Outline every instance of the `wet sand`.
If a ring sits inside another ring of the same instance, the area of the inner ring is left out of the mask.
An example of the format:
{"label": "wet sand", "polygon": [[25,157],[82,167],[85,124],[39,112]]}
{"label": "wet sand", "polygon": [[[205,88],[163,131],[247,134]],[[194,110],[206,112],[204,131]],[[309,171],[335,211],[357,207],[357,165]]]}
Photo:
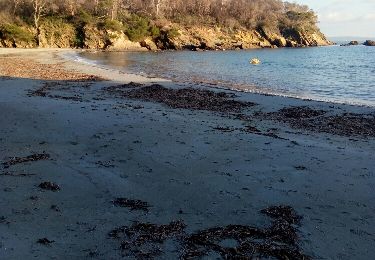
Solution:
{"label": "wet sand", "polygon": [[108,259],[153,257],[157,259],[200,258],[212,259],[245,256],[299,259],[371,259],[375,253],[375,209],[373,188],[375,183],[375,134],[374,130],[375,110],[371,108],[301,100],[282,97],[210,89],[203,86],[179,85],[172,82],[121,73],[62,59],[73,50],[28,50],[0,49],[0,196],[0,259]]}

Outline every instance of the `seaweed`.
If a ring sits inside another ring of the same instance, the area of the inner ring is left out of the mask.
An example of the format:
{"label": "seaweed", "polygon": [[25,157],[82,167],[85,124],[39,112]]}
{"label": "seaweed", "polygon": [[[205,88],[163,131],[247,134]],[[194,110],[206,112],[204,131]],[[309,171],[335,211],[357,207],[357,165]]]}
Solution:
{"label": "seaweed", "polygon": [[196,88],[191,88],[173,89],[164,87],[158,84],[152,84],[154,85],[140,87],[138,84],[135,89],[133,87],[129,90],[127,86],[125,89],[123,85],[103,89],[110,93],[115,94],[121,97],[152,102],[161,103],[166,105],[169,107],[177,109],[178,108],[194,110],[203,110],[219,112],[239,112],[247,107],[254,106],[255,103],[239,101],[232,99],[236,96],[232,94],[224,92],[217,92],[208,90],[204,90]]}
{"label": "seaweed", "polygon": [[204,256],[210,256],[211,253],[219,254],[223,259],[242,259],[265,258],[273,257],[279,259],[309,259],[309,257],[302,252],[298,245],[298,227],[301,223],[302,217],[297,214],[291,206],[274,206],[261,210],[262,214],[266,215],[272,219],[272,223],[269,227],[263,228],[241,225],[231,225],[220,227],[215,227],[201,230],[188,235],[185,231],[187,226],[181,221],[175,221],[165,225],[160,225],[148,223],[135,222],[130,226],[123,226],[112,230],[109,234],[110,238],[121,241],[120,247],[125,257],[132,256],[138,258],[151,258],[161,255],[163,251],[161,247],[167,239],[173,239],[178,242],[180,249],[180,258],[185,259],[200,258]]}
{"label": "seaweed", "polygon": [[109,237],[113,239],[118,239],[122,242],[120,247],[125,257],[132,255],[138,258],[150,258],[153,256],[160,255],[162,252],[158,246],[159,245],[164,243],[167,239],[171,238],[175,238],[183,235],[186,225],[181,221],[174,221],[166,225],[160,225],[148,223],[135,222],[130,226],[125,226],[117,228],[113,230],[109,233]]}
{"label": "seaweed", "polygon": [[[274,206],[260,211],[274,220],[271,226],[267,228],[261,228],[239,225],[230,225],[223,227],[212,228],[197,232],[185,238],[184,249],[182,259],[189,259],[194,257],[207,255],[212,251],[220,254],[225,259],[249,259],[265,257],[274,257],[278,259],[306,259],[309,257],[302,253],[297,243],[298,239],[296,225],[300,224],[301,217],[297,215],[293,208],[286,206]],[[236,246],[232,247],[227,247],[221,244],[227,240],[231,240],[235,242]]]}
{"label": "seaweed", "polygon": [[39,239],[38,238],[37,243],[40,244],[48,246],[56,241],[50,240],[47,238],[40,238],[42,239]]}
{"label": "seaweed", "polygon": [[44,153],[40,154],[36,154],[30,155],[26,157],[14,157],[10,160],[6,162],[2,163],[4,168],[9,168],[9,167],[14,165],[23,163],[28,162],[33,162],[41,160],[47,160],[51,157],[49,156],[51,155]]}
{"label": "seaweed", "polygon": [[288,206],[280,205],[282,206],[274,206],[261,210],[261,214],[262,213],[272,218],[277,219],[281,219],[291,224],[297,224],[299,225],[302,218],[302,217],[298,215],[292,207]]}
{"label": "seaweed", "polygon": [[375,113],[369,114],[364,114],[346,113],[329,115],[327,111],[320,110],[316,110],[306,107],[287,107],[275,112],[264,114],[267,119],[280,121],[289,124],[292,128],[308,130],[309,131],[325,133],[342,136],[352,136],[371,137],[375,137]]}
{"label": "seaweed", "polygon": [[56,184],[52,182],[42,182],[38,187],[45,190],[54,191],[59,191],[60,189],[59,185]]}
{"label": "seaweed", "polygon": [[147,212],[149,209],[150,205],[146,202],[139,200],[133,200],[125,198],[116,198],[113,202],[114,205],[120,207],[124,207],[129,208],[132,210],[142,210]]}
{"label": "seaweed", "polygon": [[124,89],[128,89],[133,88],[143,87],[144,85],[140,83],[130,82],[130,83],[118,85],[107,87],[103,89],[106,91],[111,92],[115,92],[115,93]]}
{"label": "seaweed", "polygon": [[278,111],[278,116],[288,119],[303,119],[316,117],[321,116],[327,113],[326,111],[322,110],[315,110],[305,106],[301,106],[299,107],[290,107],[282,108],[282,109]]}

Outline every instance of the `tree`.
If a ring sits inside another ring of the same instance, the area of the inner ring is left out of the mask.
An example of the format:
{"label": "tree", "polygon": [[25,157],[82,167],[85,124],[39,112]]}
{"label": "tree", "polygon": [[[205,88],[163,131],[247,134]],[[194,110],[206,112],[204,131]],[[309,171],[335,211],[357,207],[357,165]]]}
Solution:
{"label": "tree", "polygon": [[34,25],[37,30],[41,29],[40,28],[40,24],[39,24],[41,17],[45,15],[46,8],[47,2],[47,0],[32,0],[33,8],[34,12],[33,16],[34,20]]}
{"label": "tree", "polygon": [[36,37],[37,45],[41,44],[40,43],[40,19],[45,15],[47,4],[47,0],[31,0],[32,2],[33,10],[33,14],[34,26],[36,30]]}
{"label": "tree", "polygon": [[21,4],[21,0],[13,0],[13,15],[16,15],[18,8],[20,5]]}

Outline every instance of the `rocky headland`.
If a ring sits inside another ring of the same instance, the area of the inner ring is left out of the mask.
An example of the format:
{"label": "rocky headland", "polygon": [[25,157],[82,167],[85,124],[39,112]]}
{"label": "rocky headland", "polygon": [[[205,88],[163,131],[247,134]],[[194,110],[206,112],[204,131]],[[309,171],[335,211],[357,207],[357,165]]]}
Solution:
{"label": "rocky headland", "polygon": [[[323,46],[332,44],[319,29],[317,16],[309,7],[277,0],[256,0],[249,2],[241,2],[233,0],[219,1],[208,0],[197,5],[188,1],[179,3],[167,0],[158,0],[156,5],[145,6],[135,1],[130,1],[131,5],[122,5],[120,0],[94,1],[84,1],[61,3],[54,0],[50,0],[53,5],[46,5],[46,0],[32,0],[16,5],[11,0],[4,0],[0,5],[0,47],[11,48],[74,48],[104,50],[191,50],[222,50],[266,48]],[[41,9],[36,3],[45,3]]]}
{"label": "rocky headland", "polygon": [[78,47],[86,49],[105,50],[165,50],[169,49],[176,50],[227,50],[242,49],[265,48],[324,46],[332,44],[320,31],[309,32],[307,31],[294,29],[283,31],[264,27],[259,29],[249,30],[242,29],[232,30],[220,27],[196,26],[186,27],[173,24],[160,28],[160,35],[156,37],[146,37],[139,40],[131,40],[124,32],[111,29],[101,28],[91,25],[86,25],[80,29],[82,34],[80,46],[77,46],[75,28],[66,23],[61,26],[49,23],[44,23],[41,27],[38,45],[32,36],[33,32],[33,28],[25,27],[19,27],[20,34],[29,35],[29,37],[21,37],[18,35],[7,35],[4,28],[0,30],[0,47],[13,48],[31,48],[35,47],[50,48],[74,48]]}

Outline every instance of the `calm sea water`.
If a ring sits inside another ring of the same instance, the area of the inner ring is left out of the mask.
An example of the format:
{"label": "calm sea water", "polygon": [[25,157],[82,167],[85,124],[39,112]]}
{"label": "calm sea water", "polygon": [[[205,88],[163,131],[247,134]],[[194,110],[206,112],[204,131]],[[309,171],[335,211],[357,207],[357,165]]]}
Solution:
{"label": "calm sea water", "polygon": [[[171,79],[178,82],[194,82],[212,84],[219,86],[249,91],[328,101],[375,106],[375,47],[358,46],[348,47],[331,46],[327,47],[292,49],[267,49],[240,51],[210,52],[172,51],[156,53],[148,52],[134,52],[116,53],[112,52],[82,53],[82,57],[98,64],[128,72]],[[259,65],[251,65],[249,61],[255,57],[263,62]]]}

